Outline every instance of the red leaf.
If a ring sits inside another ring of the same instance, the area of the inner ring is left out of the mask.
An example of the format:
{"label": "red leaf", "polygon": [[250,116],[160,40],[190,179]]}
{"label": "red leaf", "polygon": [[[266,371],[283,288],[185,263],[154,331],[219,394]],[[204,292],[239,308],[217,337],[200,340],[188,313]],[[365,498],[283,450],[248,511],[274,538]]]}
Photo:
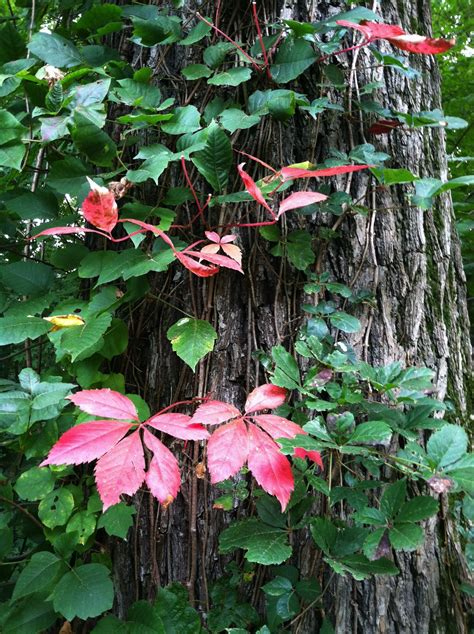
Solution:
{"label": "red leaf", "polygon": [[324,471],[324,466],[322,460],[320,452],[315,450],[308,450],[301,448],[296,448],[293,455],[303,459],[308,458],[312,461],[316,463]]}
{"label": "red leaf", "polygon": [[129,423],[106,420],[101,420],[80,424],[66,431],[51,449],[47,458],[42,462],[40,466],[51,464],[59,465],[68,464],[79,464],[99,458],[113,447],[127,432],[133,426]]}
{"label": "red leaf", "polygon": [[197,408],[191,420],[196,423],[200,423],[206,425],[213,425],[221,423],[241,415],[238,409],[232,405],[224,402],[213,400],[215,401],[209,401],[202,404]]}
{"label": "red leaf", "polygon": [[100,186],[91,179],[87,177],[91,188],[90,192],[82,204],[82,209],[85,219],[98,228],[103,230],[109,232],[114,228],[117,223],[118,217],[118,210],[114,195],[108,188]]}
{"label": "red leaf", "polygon": [[202,253],[201,251],[185,250],[184,252],[186,256],[191,256],[209,261],[213,264],[221,266],[235,270],[242,273],[243,272],[239,263],[228,257],[222,255],[207,253]]}
{"label": "red leaf", "polygon": [[46,229],[35,235],[31,237],[32,240],[37,238],[41,236],[56,235],[76,234],[81,233],[93,233],[109,238],[111,237],[102,232],[91,229],[75,226],[71,226],[69,227],[58,227],[50,228]]}
{"label": "red leaf", "polygon": [[448,40],[437,38],[430,38],[414,34],[415,35],[406,34],[392,38],[387,38],[392,45],[402,50],[409,52],[421,54],[440,54],[445,52],[455,45],[455,39]]}
{"label": "red leaf", "polygon": [[270,384],[265,384],[254,389],[248,396],[245,405],[245,413],[249,414],[258,410],[267,409],[273,409],[283,404],[286,398],[287,393],[287,389]]}
{"label": "red leaf", "polygon": [[244,163],[238,164],[238,171],[244,183],[245,188],[252,198],[262,205],[273,214],[273,211],[266,201],[260,189],[256,184],[254,180],[243,169]]}
{"label": "red leaf", "polygon": [[111,506],[118,503],[122,494],[133,495],[142,484],[145,478],[145,463],[142,445],[138,430],[124,439],[99,459],[95,469],[95,473],[97,488],[105,510]]}
{"label": "red leaf", "polygon": [[207,430],[199,424],[193,423],[191,417],[187,415],[178,413],[167,413],[153,416],[146,421],[146,424],[158,430],[180,439],[187,440],[200,440],[209,438],[209,434]]}
{"label": "red leaf", "polygon": [[279,217],[287,211],[303,207],[308,205],[326,200],[329,196],[316,192],[312,192],[306,191],[304,192],[296,192],[289,195],[289,196],[282,200],[279,206],[278,217]]}
{"label": "red leaf", "polygon": [[219,272],[219,267],[214,265],[212,266],[207,266],[201,263],[196,261],[190,257],[180,252],[176,252],[175,256],[181,263],[186,268],[196,275],[200,277],[209,277],[214,275]]}
{"label": "red leaf", "polygon": [[[307,433],[297,424],[282,417],[274,415],[258,415],[251,418],[263,428],[265,432],[275,439],[282,438],[293,438],[298,435],[307,435]],[[309,451],[302,448],[295,448],[293,455],[300,458],[308,458],[319,465],[323,469],[323,465],[320,453],[314,450]]]}
{"label": "red leaf", "polygon": [[228,256],[237,262],[240,269],[242,261],[242,254],[240,249],[237,245],[222,243],[221,246],[222,249],[226,254]]}
{"label": "red leaf", "polygon": [[167,447],[158,439],[145,429],[144,432],[144,441],[148,448],[153,452],[154,456],[150,462],[145,478],[148,487],[153,495],[161,503],[167,506],[176,496],[180,488],[181,482],[179,466],[175,457]]}
{"label": "red leaf", "polygon": [[293,438],[298,434],[306,435],[306,433],[299,425],[280,416],[269,414],[264,415],[258,415],[252,416],[252,419],[270,435],[273,439],[282,438]]}
{"label": "red leaf", "polygon": [[386,120],[382,119],[369,126],[368,133],[373,135],[386,134],[390,133],[393,129],[402,125],[402,122],[395,120]]}
{"label": "red leaf", "polygon": [[414,34],[406,33],[400,26],[373,22],[363,21],[359,24],[344,20],[335,21],[338,25],[354,29],[363,33],[367,44],[378,39],[384,39],[390,42],[394,46],[400,49],[410,52],[424,54],[437,54],[445,52],[455,45],[455,40],[436,39]]}
{"label": "red leaf", "polygon": [[300,168],[291,167],[291,166],[282,168],[281,175],[284,181],[298,179],[298,178],[321,177],[326,177],[346,173],[359,171],[374,166],[368,165],[352,165],[348,166],[340,166],[315,170],[308,170]]}
{"label": "red leaf", "polygon": [[284,511],[287,505],[294,487],[294,480],[289,461],[279,450],[278,446],[268,435],[253,424],[249,424],[248,429],[249,445],[248,466],[259,485],[268,493],[277,497],[281,505],[282,511]]}
{"label": "red leaf", "polygon": [[83,411],[96,416],[102,416],[124,420],[139,420],[135,406],[131,400],[125,396],[108,388],[101,389],[83,390],[65,398],[71,401]]}
{"label": "red leaf", "polygon": [[213,433],[207,444],[208,460],[208,465],[212,484],[222,481],[236,474],[241,469],[248,457],[248,436],[247,427],[241,418],[220,427]]}

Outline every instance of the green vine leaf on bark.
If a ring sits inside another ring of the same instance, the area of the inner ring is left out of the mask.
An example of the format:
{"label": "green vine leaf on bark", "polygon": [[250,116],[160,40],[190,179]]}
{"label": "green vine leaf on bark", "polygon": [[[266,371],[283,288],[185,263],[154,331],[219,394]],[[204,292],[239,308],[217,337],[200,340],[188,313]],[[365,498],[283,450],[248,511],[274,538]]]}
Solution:
{"label": "green vine leaf on bark", "polygon": [[181,319],[168,329],[167,333],[167,337],[170,342],[175,353],[194,371],[198,362],[207,354],[213,350],[217,334],[212,325],[207,321],[185,317]]}

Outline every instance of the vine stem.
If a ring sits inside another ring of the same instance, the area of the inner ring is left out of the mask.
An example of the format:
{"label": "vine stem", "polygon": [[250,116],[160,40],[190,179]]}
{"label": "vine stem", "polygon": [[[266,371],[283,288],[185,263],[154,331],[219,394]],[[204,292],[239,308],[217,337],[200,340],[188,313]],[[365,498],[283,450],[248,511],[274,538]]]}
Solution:
{"label": "vine stem", "polygon": [[43,526],[39,520],[38,520],[30,513],[19,504],[3,496],[0,496],[0,502],[4,502],[14,507],[21,512],[27,517],[36,525],[43,530]]}
{"label": "vine stem", "polygon": [[265,45],[263,39],[256,6],[255,0],[252,4],[252,10],[253,18],[257,31],[257,33],[261,48],[264,61],[265,69],[269,80],[272,81],[272,77],[269,66],[269,62]]}
{"label": "vine stem", "polygon": [[262,69],[257,62],[238,45],[233,39],[216,26],[207,20],[197,11],[196,15],[199,19],[212,28],[220,35],[229,41],[236,49],[240,51],[243,56],[249,61],[256,70],[260,72]]}

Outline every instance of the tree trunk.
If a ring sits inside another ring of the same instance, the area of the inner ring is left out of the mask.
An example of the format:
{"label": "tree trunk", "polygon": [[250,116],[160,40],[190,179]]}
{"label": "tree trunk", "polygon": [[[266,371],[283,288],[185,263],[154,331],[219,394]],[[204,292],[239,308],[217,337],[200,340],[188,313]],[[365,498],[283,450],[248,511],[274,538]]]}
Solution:
{"label": "tree trunk", "polygon": [[[408,365],[426,365],[435,370],[437,395],[453,400],[460,418],[467,409],[467,380],[470,355],[463,272],[449,193],[441,195],[430,212],[407,204],[405,187],[376,188],[369,174],[339,176],[334,185],[368,208],[367,216],[315,214],[309,222],[317,244],[317,272],[329,271],[332,279],[372,292],[376,300],[358,310],[364,329],[349,339],[364,359],[377,365],[399,360]],[[152,293],[141,311],[134,313],[130,323],[130,339],[133,344],[125,363],[129,390],[142,392],[153,411],[175,401],[212,392],[215,398],[241,405],[248,390],[265,381],[264,371],[251,354],[280,343],[292,351],[294,335],[303,317],[300,311],[303,277],[283,260],[272,258],[255,228],[237,230],[244,253],[245,277],[222,270],[216,278],[198,279],[176,268],[153,279]],[[358,110],[351,104],[359,98],[359,87],[374,80],[384,81],[375,98],[388,108],[416,112],[440,107],[439,73],[433,56],[410,56],[410,65],[420,71],[420,78],[411,81],[390,68],[374,67],[374,58],[365,48],[330,60],[346,71],[350,86],[341,92],[320,89],[321,65],[314,64],[298,81],[310,100],[325,94],[353,113],[344,126],[339,115],[324,114],[316,121],[300,114],[287,125],[262,119],[260,127],[234,134],[233,145],[276,166],[307,160],[317,162],[327,158],[329,147],[346,152],[359,143],[371,142],[392,156],[389,167],[404,167],[421,176],[447,177],[443,129],[394,130],[390,135],[365,138]],[[456,588],[459,570],[458,541],[444,506],[442,516],[427,523],[425,544],[413,553],[394,555],[401,575],[357,582],[349,577],[333,577],[324,571],[306,534],[294,545],[295,559],[305,573],[317,574],[324,586],[329,583],[325,596],[325,611],[338,633],[430,633],[467,632]],[[167,510],[158,507],[147,491],[136,496],[137,524],[128,541],[113,543],[113,558],[119,615],[136,599],[152,597],[158,587],[176,580],[187,585],[192,602],[205,613],[209,607],[209,584],[221,575],[226,561],[218,552],[218,535],[232,518],[245,516],[245,504],[231,514],[211,508],[216,493],[206,478],[196,478],[196,463],[206,460],[200,444],[188,445],[181,457],[185,475],[180,496]],[[167,328],[182,316],[181,310],[211,321],[219,334],[215,350],[200,363],[195,375],[176,358],[166,338]],[[336,3],[295,0],[258,2],[263,25],[282,17],[305,21],[321,20],[344,9]],[[429,1],[383,0],[378,10],[386,23],[400,24],[411,32],[430,33]],[[162,48],[135,62],[152,66],[161,89],[176,96],[175,77],[184,64],[183,47]],[[254,37],[248,1],[221,3],[221,28],[236,39]],[[309,611],[293,625],[299,633],[319,632],[321,613]],[[201,108],[213,96],[200,84],[191,100]],[[256,205],[241,205],[242,222],[255,221]],[[332,227],[336,219],[337,237],[326,243],[320,236],[321,227]],[[255,574],[253,596],[258,605],[262,576]],[[296,215],[281,224],[300,229]],[[389,45],[378,41],[378,48],[389,51]],[[183,12],[190,18],[192,1]]]}

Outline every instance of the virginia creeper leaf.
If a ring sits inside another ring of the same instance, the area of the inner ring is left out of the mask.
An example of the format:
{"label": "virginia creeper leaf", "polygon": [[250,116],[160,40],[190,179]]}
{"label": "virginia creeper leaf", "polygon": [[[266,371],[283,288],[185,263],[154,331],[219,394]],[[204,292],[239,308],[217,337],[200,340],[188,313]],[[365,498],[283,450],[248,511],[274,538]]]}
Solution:
{"label": "virginia creeper leaf", "polygon": [[270,384],[265,384],[254,389],[248,396],[245,405],[245,413],[249,414],[258,410],[267,409],[274,409],[284,403],[287,395],[287,390],[283,388]]}
{"label": "virginia creeper leaf", "polygon": [[221,401],[208,401],[199,406],[192,417],[192,422],[199,423],[206,425],[213,425],[221,423],[236,417],[240,416],[239,410],[232,405]]}
{"label": "virginia creeper leaf", "polygon": [[208,442],[207,448],[208,454],[208,466],[211,477],[212,484],[222,481],[236,474],[243,467],[248,456],[248,435],[246,426],[242,419],[239,419],[220,427],[214,432]]}
{"label": "virginia creeper leaf", "polygon": [[145,462],[139,432],[138,430],[122,440],[109,451],[101,457],[97,463],[95,470],[96,483],[99,494],[104,506],[104,511],[111,506],[119,502],[121,494],[134,495],[145,479]]}
{"label": "virginia creeper leaf", "polygon": [[148,448],[152,451],[154,455],[149,465],[148,471],[145,478],[147,485],[154,497],[158,499],[161,504],[169,504],[176,496],[180,488],[181,481],[179,467],[176,458],[171,452],[161,441],[146,430],[144,430],[144,441]]}
{"label": "virginia creeper leaf", "polygon": [[99,458],[118,443],[132,426],[131,424],[112,420],[100,420],[84,423],[76,426],[65,432],[51,450],[46,460],[42,462],[40,466],[51,464],[59,465],[66,464],[79,464],[92,461]]}
{"label": "virginia creeper leaf", "polygon": [[107,388],[102,389],[83,390],[67,397],[70,400],[84,412],[97,416],[104,416],[121,420],[138,420],[137,412],[135,406],[130,399],[119,393]]}
{"label": "virginia creeper leaf", "polygon": [[209,434],[206,429],[199,424],[193,423],[190,416],[184,414],[174,413],[166,413],[153,416],[146,421],[146,424],[158,430],[184,440],[200,440],[209,438]]}

